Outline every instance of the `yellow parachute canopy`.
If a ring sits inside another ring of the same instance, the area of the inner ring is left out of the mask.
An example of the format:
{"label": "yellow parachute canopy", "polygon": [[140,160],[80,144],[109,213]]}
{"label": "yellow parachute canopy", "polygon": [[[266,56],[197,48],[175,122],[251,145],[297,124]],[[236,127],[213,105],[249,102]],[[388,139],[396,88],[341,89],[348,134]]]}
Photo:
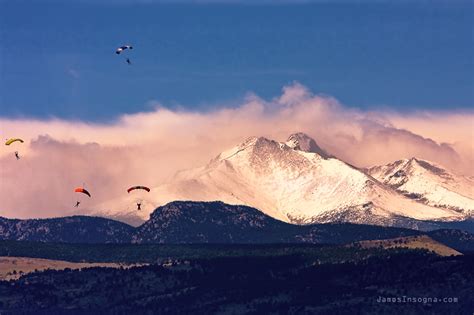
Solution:
{"label": "yellow parachute canopy", "polygon": [[5,145],[9,145],[13,143],[18,141],[19,142],[23,143],[24,141],[22,139],[18,138],[10,138],[12,139],[8,139],[5,143]]}

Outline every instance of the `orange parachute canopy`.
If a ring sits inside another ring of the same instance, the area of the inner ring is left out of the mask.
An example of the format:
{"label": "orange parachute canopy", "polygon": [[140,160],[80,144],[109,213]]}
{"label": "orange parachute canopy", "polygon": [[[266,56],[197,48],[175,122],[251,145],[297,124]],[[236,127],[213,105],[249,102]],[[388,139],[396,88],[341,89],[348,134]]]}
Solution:
{"label": "orange parachute canopy", "polygon": [[83,193],[89,196],[90,198],[91,196],[91,194],[85,189],[81,187],[79,187],[75,189],[75,192],[82,193]]}

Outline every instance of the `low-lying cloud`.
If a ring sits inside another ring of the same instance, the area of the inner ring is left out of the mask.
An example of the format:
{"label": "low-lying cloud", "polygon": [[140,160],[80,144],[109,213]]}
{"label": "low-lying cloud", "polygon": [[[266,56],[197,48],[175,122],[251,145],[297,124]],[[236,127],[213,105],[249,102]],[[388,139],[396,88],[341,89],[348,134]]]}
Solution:
{"label": "low-lying cloud", "polygon": [[[249,136],[262,136],[281,141],[285,140],[293,132],[302,131],[315,138],[319,145],[330,153],[355,166],[362,167],[391,162],[402,158],[417,157],[438,163],[457,173],[472,176],[474,159],[473,126],[474,116],[472,112],[462,113],[416,113],[406,114],[383,112],[368,112],[345,107],[332,97],[315,95],[302,85],[296,83],[283,88],[281,96],[267,101],[253,94],[249,94],[238,107],[224,107],[208,112],[195,112],[187,110],[168,110],[157,103],[154,111],[120,116],[114,123],[102,124],[57,119],[43,120],[13,119],[0,119],[1,132],[7,137],[22,137],[26,143],[2,147],[0,154],[0,215],[10,217],[45,217],[71,214],[77,197],[73,191],[74,187],[85,184],[94,197],[85,203],[86,208],[125,194],[127,186],[140,184],[153,187],[167,181],[178,170],[203,165],[222,151],[240,143]],[[20,151],[21,159],[17,162],[13,155],[14,150]]]}

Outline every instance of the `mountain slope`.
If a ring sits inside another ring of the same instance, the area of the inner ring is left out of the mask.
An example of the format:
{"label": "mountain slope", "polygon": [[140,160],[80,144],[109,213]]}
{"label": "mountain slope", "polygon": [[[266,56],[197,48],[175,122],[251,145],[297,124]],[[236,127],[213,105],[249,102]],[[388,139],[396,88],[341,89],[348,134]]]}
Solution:
{"label": "mountain slope", "polygon": [[[244,244],[279,243],[343,244],[366,240],[377,240],[408,236],[426,235],[459,251],[472,251],[474,247],[474,235],[467,232],[446,229],[449,223],[443,222],[418,222],[418,227],[429,229],[444,228],[443,230],[433,231],[428,233],[410,229],[346,223],[336,224],[332,223],[328,224],[298,225],[286,223],[270,217],[256,209],[244,206],[235,206],[217,202],[200,202],[176,201],[156,209],[147,222],[136,228],[108,219],[92,217],[71,217],[35,220],[21,220],[0,218],[0,240],[9,240],[72,243],[155,243],[174,244],[217,243],[226,244],[237,243]],[[473,231],[473,222],[462,223]]]}
{"label": "mountain slope", "polygon": [[37,219],[24,220],[0,218],[0,240],[37,241],[46,242],[83,243],[227,243],[253,244],[258,243],[331,243],[335,244],[346,243],[360,240],[381,239],[412,235],[418,235],[422,232],[408,229],[349,224],[319,224],[302,226],[286,223],[270,217],[256,209],[244,206],[236,206],[225,204],[221,202],[183,202],[177,201],[158,208],[154,211],[149,220],[142,225],[135,228],[126,224],[109,219],[81,216],[47,219]]}
{"label": "mountain slope", "polygon": [[365,239],[382,239],[389,238],[395,235],[417,235],[421,232],[400,228],[390,228],[374,226],[347,224],[319,224],[302,226],[286,223],[272,218],[255,209],[244,206],[234,206],[219,202],[201,202],[177,201],[158,208],[154,211],[149,220],[137,229],[132,239],[135,243],[267,243],[343,243]]}
{"label": "mountain slope", "polygon": [[53,242],[82,243],[125,243],[130,242],[131,234],[133,231],[133,227],[121,222],[103,218],[82,216],[73,216],[71,217],[45,219],[30,219],[26,220],[10,219],[0,217],[0,239],[7,240],[19,240],[30,241]]}
{"label": "mountain slope", "polygon": [[470,216],[474,215],[474,181],[468,178],[462,176],[458,176],[449,172],[436,164],[420,159],[412,158],[397,161],[383,166],[376,166],[371,168],[366,172],[381,182],[395,189],[408,197],[428,205],[440,208],[448,208],[464,214]]}
{"label": "mountain slope", "polygon": [[16,257],[0,257],[0,281],[15,279],[17,279],[21,276],[29,273],[41,271],[49,269],[50,270],[63,270],[67,268],[75,270],[84,268],[99,267],[119,268],[124,265],[116,263],[87,263],[83,262],[79,263],[75,263],[66,261],[36,258]]}
{"label": "mountain slope", "polygon": [[[299,133],[290,136],[287,142],[278,142],[261,137],[248,139],[240,145],[222,153],[202,167],[178,173],[171,182],[153,189],[148,202],[157,206],[176,200],[185,200],[208,201],[218,200],[231,204],[244,204],[261,210],[272,217],[283,221],[300,224],[337,221],[386,225],[393,216],[410,218],[418,220],[460,220],[464,216],[455,209],[450,209],[423,204],[403,195],[356,168],[327,154],[309,136]],[[130,204],[129,200],[113,201],[120,205]],[[141,214],[144,218],[149,214],[144,210]],[[115,209],[120,212],[121,205]]]}
{"label": "mountain slope", "polygon": [[462,255],[460,252],[437,241],[426,235],[419,236],[415,236],[401,237],[392,239],[378,240],[361,241],[356,243],[363,248],[379,248],[381,247],[385,249],[394,248],[426,249],[427,250],[432,251],[441,256]]}
{"label": "mountain slope", "polygon": [[453,229],[441,229],[428,232],[427,235],[433,239],[459,251],[466,252],[474,252],[474,234],[465,231]]}

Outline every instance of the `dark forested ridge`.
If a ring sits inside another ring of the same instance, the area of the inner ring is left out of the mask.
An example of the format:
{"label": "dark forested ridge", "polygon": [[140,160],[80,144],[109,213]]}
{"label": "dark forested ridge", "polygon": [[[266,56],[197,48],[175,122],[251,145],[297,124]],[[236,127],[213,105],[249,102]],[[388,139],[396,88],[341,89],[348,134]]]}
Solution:
{"label": "dark forested ridge", "polygon": [[427,233],[431,238],[440,242],[452,248],[454,248],[462,252],[474,252],[474,234],[464,231],[460,230],[448,229],[441,229],[437,230],[431,231]]}
{"label": "dark forested ridge", "polygon": [[[169,244],[204,243],[324,243],[339,244],[363,240],[382,239],[426,233],[411,229],[345,223],[335,224],[293,225],[272,218],[253,208],[242,206],[234,206],[219,202],[193,202],[181,201],[170,203],[157,209],[151,214],[150,219],[139,227],[133,227],[123,223],[109,219],[95,217],[79,216],[49,219],[35,219],[23,220],[0,218],[0,239],[30,241],[76,243],[165,243]],[[453,233],[436,233],[435,238],[442,243],[444,237],[448,238],[451,244],[460,245],[464,250],[473,244],[472,238],[469,233],[463,231],[464,235]],[[456,237],[462,237],[461,242],[456,241]]]}
{"label": "dark forested ridge", "polygon": [[[399,228],[341,223],[337,224],[294,225],[275,220],[252,208],[241,206],[232,206],[221,203],[174,202],[157,209],[146,223],[136,228],[113,220],[85,216],[39,220],[0,220],[0,256],[40,258],[78,262],[146,263],[150,265],[127,268],[111,268],[99,267],[80,270],[46,271],[22,275],[18,280],[0,281],[0,314],[242,314],[360,314],[470,314],[473,308],[474,279],[473,235],[465,231],[445,229],[428,232]],[[459,256],[441,257],[427,249],[368,247],[361,246],[357,241],[391,239],[401,237],[423,239],[429,237],[465,253]],[[456,298],[456,302],[398,302],[379,302],[380,298]]]}
{"label": "dark forested ridge", "polygon": [[29,219],[25,220],[11,219],[0,217],[0,239],[7,240],[19,240],[49,242],[84,243],[126,243],[130,242],[134,228],[127,224],[121,222],[99,217],[81,216],[73,216],[68,217],[45,219]]}
{"label": "dark forested ridge", "polygon": [[198,259],[210,259],[220,257],[275,257],[291,255],[298,255],[327,263],[336,263],[366,258],[370,255],[390,255],[383,249],[365,249],[358,247],[342,245],[296,244],[78,244],[56,243],[45,243],[21,241],[0,241],[0,256],[13,257],[23,257],[38,258],[76,262],[98,262],[135,263],[153,263],[171,260]]}
{"label": "dark forested ridge", "polygon": [[408,229],[354,224],[317,224],[305,226],[290,224],[271,218],[260,211],[251,207],[230,205],[220,202],[184,202],[173,202],[159,208],[152,213],[149,220],[137,228],[132,238],[134,243],[325,243],[338,244],[367,239],[379,239],[421,234],[420,232]]}
{"label": "dark forested ridge", "polygon": [[[470,314],[474,308],[474,283],[474,257],[470,255],[441,258],[425,251],[389,250],[380,255],[375,251],[363,259],[337,263],[326,263],[311,256],[302,255],[218,257],[202,259],[178,260],[167,266],[156,264],[128,269],[94,268],[81,270],[49,271],[29,274],[11,282],[0,282],[0,313],[5,314],[145,314],[212,314],[216,313],[283,314],[378,314]],[[382,298],[419,299],[421,302],[381,302]],[[452,302],[423,302],[423,298],[450,298]]]}

